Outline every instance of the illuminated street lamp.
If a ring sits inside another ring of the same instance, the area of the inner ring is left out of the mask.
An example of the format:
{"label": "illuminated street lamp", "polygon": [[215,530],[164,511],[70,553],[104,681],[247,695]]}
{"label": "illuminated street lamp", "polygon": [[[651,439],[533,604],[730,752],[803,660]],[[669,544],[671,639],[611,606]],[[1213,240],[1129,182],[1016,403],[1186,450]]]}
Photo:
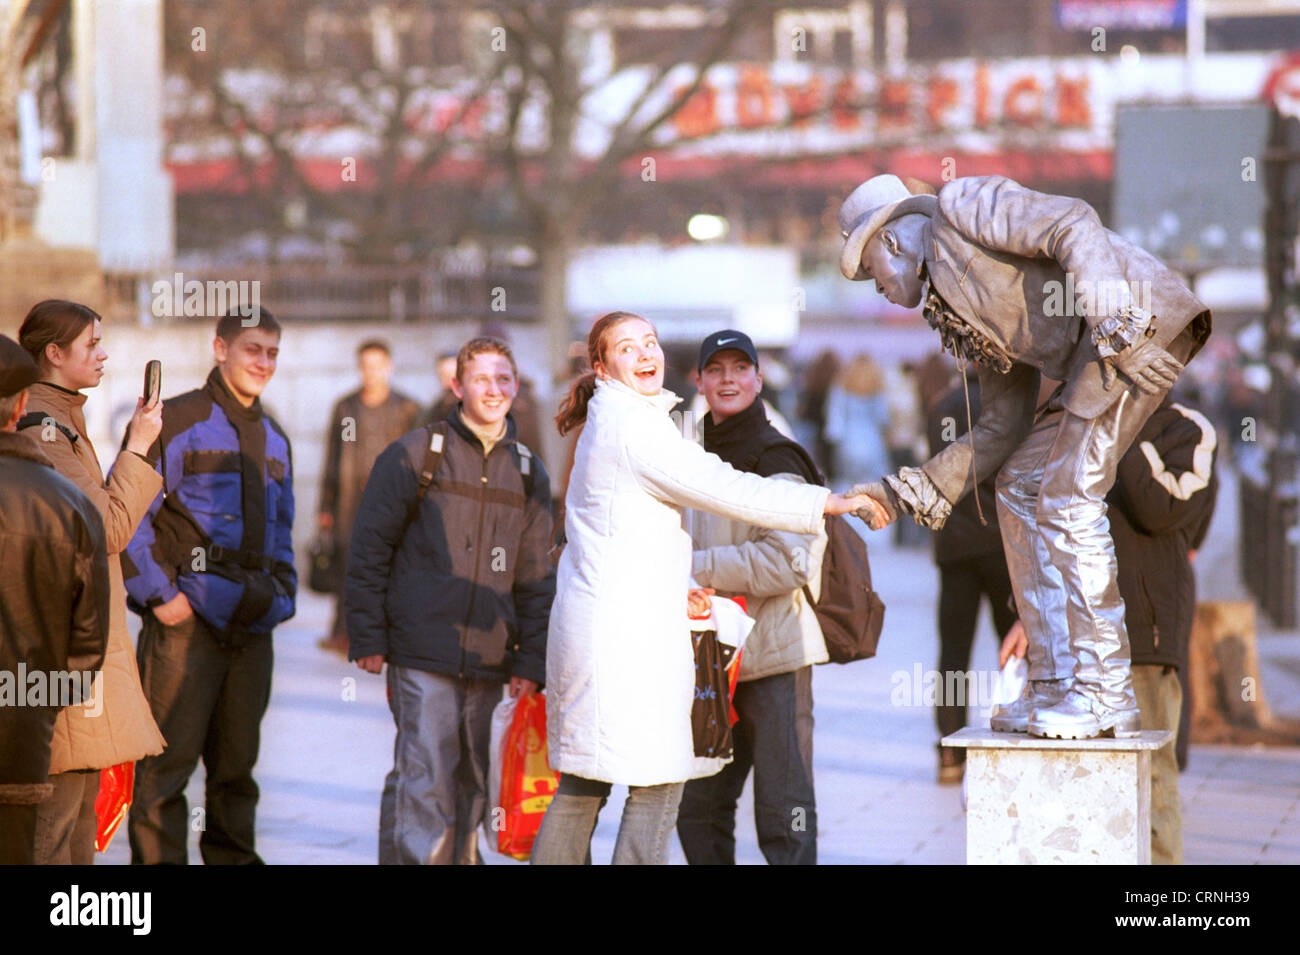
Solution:
{"label": "illuminated street lamp", "polygon": [[687,226],[687,233],[693,239],[701,242],[712,241],[725,238],[729,231],[729,224],[725,218],[720,216],[704,213],[693,215],[689,220]]}

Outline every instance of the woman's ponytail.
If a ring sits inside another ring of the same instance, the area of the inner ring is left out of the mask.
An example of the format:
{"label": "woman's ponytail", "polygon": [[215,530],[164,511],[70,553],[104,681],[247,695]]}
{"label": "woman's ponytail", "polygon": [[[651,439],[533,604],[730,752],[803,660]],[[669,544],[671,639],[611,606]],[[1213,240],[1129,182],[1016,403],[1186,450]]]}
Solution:
{"label": "woman's ponytail", "polygon": [[584,374],[573,382],[568,394],[562,402],[555,421],[559,434],[563,436],[586,421],[588,403],[594,394],[596,385],[596,373],[592,371]]}

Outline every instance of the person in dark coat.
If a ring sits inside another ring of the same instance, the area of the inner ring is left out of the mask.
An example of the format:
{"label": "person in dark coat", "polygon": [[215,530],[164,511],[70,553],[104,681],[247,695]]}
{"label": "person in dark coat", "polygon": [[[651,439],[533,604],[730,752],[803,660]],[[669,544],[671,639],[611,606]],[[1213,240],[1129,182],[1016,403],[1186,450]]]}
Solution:
{"label": "person in dark coat", "polygon": [[[326,435],[327,457],[323,471],[317,522],[321,529],[332,534],[336,561],[341,565],[347,554],[355,514],[375,460],[386,447],[413,428],[420,411],[419,406],[413,399],[391,388],[392,359],[388,344],[379,340],[368,340],[359,346],[356,356],[363,386],[338,401],[332,410]],[[341,566],[337,573],[336,608],[330,633],[319,642],[320,647],[346,655],[348,646],[344,611],[345,575]]]}
{"label": "person in dark coat", "polygon": [[27,405],[27,388],[38,379],[38,368],[29,354],[11,339],[0,335],[0,567],[4,568],[4,598],[0,605],[0,865],[33,864],[39,804],[53,793],[48,779],[53,728],[62,706],[82,703],[93,707],[94,699],[82,696],[105,657],[110,625],[110,584],[104,525],[96,507],[72,482],[60,475],[35,443],[13,432]]}
{"label": "person in dark coat", "polygon": [[422,427],[445,420],[460,401],[453,388],[455,376],[457,352],[446,352],[439,355],[436,362],[436,368],[442,390],[428,410],[424,412],[417,424]]}
{"label": "person in dark coat", "polygon": [[[938,623],[940,645],[939,670],[943,688],[935,713],[940,739],[966,726],[967,702],[949,699],[946,688],[972,685],[961,678],[948,679],[947,673],[968,671],[982,597],[987,595],[997,636],[1004,639],[1016,621],[1010,579],[996,512],[994,476],[990,475],[981,482],[976,492],[958,501],[943,528],[933,536],[933,554],[940,576]],[[967,432],[966,395],[959,379],[935,398],[927,413],[927,427],[930,455],[934,455]],[[940,747],[938,780],[942,785],[960,782],[964,770],[965,748]],[[970,382],[970,413],[973,420],[980,414],[979,382]]]}
{"label": "person in dark coat", "polygon": [[[1184,703],[1184,684],[1196,598],[1192,557],[1203,541],[1214,513],[1218,484],[1215,466],[1218,439],[1213,424],[1199,411],[1168,399],[1148,419],[1119,466],[1116,482],[1108,498],[1110,522],[1118,566],[1118,584],[1125,603],[1134,682],[1144,729],[1179,730]],[[1176,746],[1170,745],[1152,754],[1152,864],[1182,864],[1182,835]]]}

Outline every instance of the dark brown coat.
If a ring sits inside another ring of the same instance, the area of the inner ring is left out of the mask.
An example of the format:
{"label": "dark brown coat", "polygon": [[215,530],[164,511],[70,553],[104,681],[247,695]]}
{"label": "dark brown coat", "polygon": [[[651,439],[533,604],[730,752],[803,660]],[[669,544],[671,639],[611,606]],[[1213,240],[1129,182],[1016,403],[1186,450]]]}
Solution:
{"label": "dark brown coat", "polygon": [[[86,495],[54,471],[48,459],[30,440],[9,432],[0,432],[0,598],[0,678],[9,682],[9,692],[25,693],[26,687],[16,687],[20,664],[30,673],[81,672],[97,670],[103,662],[109,631],[109,574],[102,519]],[[18,705],[16,697],[0,707],[0,803],[37,803],[49,794],[50,741],[59,707]]]}

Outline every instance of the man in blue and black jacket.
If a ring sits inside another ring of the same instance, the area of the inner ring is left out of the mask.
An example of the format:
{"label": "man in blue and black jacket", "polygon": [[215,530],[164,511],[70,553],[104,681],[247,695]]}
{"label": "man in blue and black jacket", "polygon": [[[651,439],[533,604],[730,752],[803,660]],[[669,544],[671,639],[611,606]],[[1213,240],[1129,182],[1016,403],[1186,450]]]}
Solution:
{"label": "man in blue and black jacket", "polygon": [[290,443],[283,430],[261,407],[259,396],[276,370],[281,327],[264,307],[244,316],[237,310],[219,320],[213,345],[216,364],[203,387],[164,402],[163,431],[150,456],[164,477],[164,487],[122,557],[130,606],[144,617],[138,648],[141,678],[155,718],[168,744],[165,752],[139,762],[129,825],[133,864],[186,863],[189,819],[184,790],[201,755],[205,761],[206,791],[200,850],[206,864],[260,863],[254,847],[254,817],[259,791],[252,774],[259,747],[260,723],[270,698],[273,627],[294,615],[297,582],[291,536],[294,507]]}

